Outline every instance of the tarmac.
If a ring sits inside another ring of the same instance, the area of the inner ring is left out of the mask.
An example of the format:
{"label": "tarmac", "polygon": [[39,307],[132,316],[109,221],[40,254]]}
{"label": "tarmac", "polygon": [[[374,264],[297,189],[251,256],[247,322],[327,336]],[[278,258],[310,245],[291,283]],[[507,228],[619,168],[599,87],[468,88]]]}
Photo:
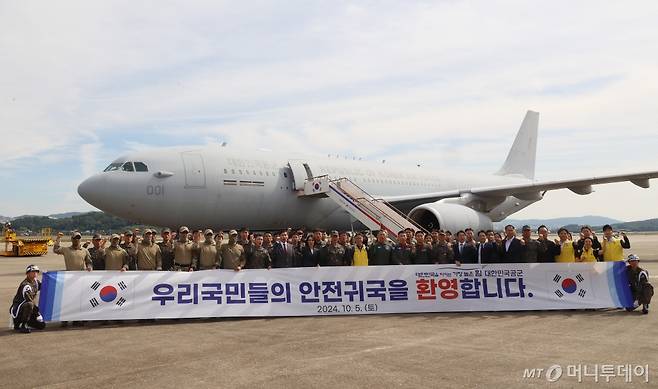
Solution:
{"label": "tarmac", "polygon": [[[658,313],[654,310],[647,315],[615,309],[601,310],[447,313],[292,318],[163,320],[151,323],[128,322],[105,325],[96,322],[80,327],[60,328],[55,322],[45,330],[27,335],[15,333],[7,328],[0,330],[0,387],[96,388],[115,387],[172,388],[188,387],[273,388],[323,387],[340,388],[438,387],[479,388],[540,387],[560,388],[584,387],[656,387],[658,360]],[[8,308],[27,264],[36,263],[43,269],[63,269],[63,257],[51,253],[41,258],[0,258],[0,323],[8,323]],[[648,381],[633,374],[631,383],[615,374],[607,384],[604,378],[584,377],[580,380],[567,374],[570,369],[608,365],[648,365]],[[658,235],[630,235],[633,251],[643,258],[641,265],[653,275],[651,281],[656,286],[658,271]],[[564,374],[555,382],[549,382],[544,375],[524,378],[525,369],[545,369],[559,364]]]}

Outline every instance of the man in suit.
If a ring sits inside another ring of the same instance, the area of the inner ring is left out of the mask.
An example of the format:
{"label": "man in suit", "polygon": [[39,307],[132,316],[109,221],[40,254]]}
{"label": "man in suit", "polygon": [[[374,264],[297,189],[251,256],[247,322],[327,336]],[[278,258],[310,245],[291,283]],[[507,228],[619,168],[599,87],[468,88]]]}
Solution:
{"label": "man in suit", "polygon": [[455,263],[459,264],[464,263],[478,263],[477,251],[476,247],[471,243],[466,242],[466,235],[464,231],[458,231],[457,236],[457,241],[453,247]]}
{"label": "man in suit", "polygon": [[282,230],[279,236],[279,241],[275,243],[274,247],[272,251],[272,268],[285,268],[294,267],[298,266],[297,260],[295,253],[295,249],[293,245],[288,240],[288,234],[287,230]]}
{"label": "man in suit", "polygon": [[500,250],[501,263],[517,263],[521,262],[521,255],[524,249],[524,246],[521,242],[516,236],[516,231],[515,227],[511,225],[507,225],[505,228],[505,238],[501,245]]}
{"label": "man in suit", "polygon": [[492,240],[488,240],[488,234],[484,230],[478,231],[478,242],[476,246],[477,251],[478,263],[498,263],[498,256],[497,247],[493,239],[493,230],[491,233]]}

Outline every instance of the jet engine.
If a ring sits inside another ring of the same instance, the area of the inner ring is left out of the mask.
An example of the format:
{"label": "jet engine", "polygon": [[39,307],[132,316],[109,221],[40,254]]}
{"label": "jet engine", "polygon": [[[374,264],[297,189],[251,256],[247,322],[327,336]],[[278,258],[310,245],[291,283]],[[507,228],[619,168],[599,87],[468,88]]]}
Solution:
{"label": "jet engine", "polygon": [[482,230],[493,229],[493,224],[491,218],[485,214],[460,204],[448,203],[440,201],[433,203],[429,203],[418,206],[411,210],[409,217],[427,230],[438,229],[448,230],[454,233],[469,227],[476,231]]}

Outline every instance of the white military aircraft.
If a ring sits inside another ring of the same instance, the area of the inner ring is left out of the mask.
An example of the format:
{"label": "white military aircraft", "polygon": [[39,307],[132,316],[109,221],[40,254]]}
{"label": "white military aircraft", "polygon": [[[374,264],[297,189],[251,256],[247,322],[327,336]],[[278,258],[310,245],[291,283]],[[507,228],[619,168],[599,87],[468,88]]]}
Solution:
{"label": "white military aircraft", "polygon": [[394,234],[405,227],[441,228],[454,231],[467,227],[477,230],[491,228],[494,221],[499,221],[543,198],[545,191],[566,188],[580,195],[592,193],[592,185],[628,181],[643,188],[649,188],[649,179],[658,177],[658,171],[547,181],[534,180],[539,113],[528,110],[505,162],[498,171],[490,175],[446,173],[446,169],[401,168],[383,163],[314,157],[264,151],[246,151],[218,145],[199,147],[181,147],[135,152],[116,159],[102,172],[87,179],[78,186],[78,193],[90,204],[108,213],[144,224],[163,226],[187,225],[193,228],[212,227],[218,229],[247,226],[254,230],[272,230],[288,226],[314,228],[351,229],[357,221],[371,228],[379,226]]}

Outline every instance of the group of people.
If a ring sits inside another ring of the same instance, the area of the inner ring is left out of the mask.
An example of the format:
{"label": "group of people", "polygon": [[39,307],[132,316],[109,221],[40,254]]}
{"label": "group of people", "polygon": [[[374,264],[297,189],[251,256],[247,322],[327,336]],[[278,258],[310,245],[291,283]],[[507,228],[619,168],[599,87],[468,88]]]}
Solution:
{"label": "group of people", "polygon": [[354,233],[343,231],[326,232],[318,229],[311,232],[288,229],[275,233],[252,233],[246,228],[230,230],[226,242],[223,230],[217,233],[210,229],[192,231],[183,225],[176,233],[167,228],[162,230],[158,240],[156,231],[148,229],[140,236],[139,230],[127,231],[123,235],[113,234],[108,242],[99,234],[95,234],[90,242],[81,243],[81,233],[74,232],[71,247],[61,247],[60,240],[62,235],[58,234],[54,249],[55,253],[64,255],[67,270],[164,270],[187,271],[215,269],[253,269],[328,266],[357,266],[382,265],[490,263],[577,262],[624,261],[624,249],[630,248],[630,242],[625,233],[615,234],[609,224],[603,227],[603,237],[600,241],[588,226],[582,227],[579,239],[575,242],[568,230],[561,228],[555,241],[548,238],[549,231],[546,226],[539,226],[536,238],[529,226],[522,227],[522,237],[517,237],[515,226],[507,225],[503,235],[492,230],[475,232],[468,228],[453,235],[450,231],[434,230],[429,233],[409,229],[398,232],[394,243],[383,229],[374,235],[368,231]]}
{"label": "group of people", "polygon": [[[579,239],[575,241],[567,229],[559,228],[557,240],[548,239],[549,229],[545,226],[538,227],[536,239],[530,226],[523,226],[520,239],[514,226],[506,225],[503,235],[492,230],[475,232],[470,228],[453,233],[437,229],[428,233],[409,229],[400,231],[393,241],[384,230],[352,233],[344,231],[325,231],[317,229],[312,231],[286,229],[276,233],[251,233],[248,228],[229,230],[227,242],[223,231],[215,232],[210,229],[192,231],[183,225],[174,233],[168,228],[163,229],[158,240],[156,230],[146,229],[140,237],[139,230],[128,230],[123,235],[112,234],[108,242],[99,234],[94,234],[90,242],[82,243],[82,235],[78,232],[72,233],[70,246],[61,246],[62,233],[58,234],[53,251],[64,256],[66,270],[73,271],[111,270],[190,271],[217,269],[233,270],[305,267],[431,264],[463,264],[624,261],[624,249],[630,248],[630,242],[625,233],[615,234],[610,224],[603,227],[603,237],[600,241],[589,226],[582,227]],[[37,266],[31,265],[26,270],[26,278],[19,287],[11,308],[11,313],[17,331],[25,332],[43,325],[34,299],[40,288]],[[638,265],[639,257],[630,254],[628,261],[629,282],[637,306],[643,305],[643,313],[647,313],[653,289],[648,282],[648,273]]]}

